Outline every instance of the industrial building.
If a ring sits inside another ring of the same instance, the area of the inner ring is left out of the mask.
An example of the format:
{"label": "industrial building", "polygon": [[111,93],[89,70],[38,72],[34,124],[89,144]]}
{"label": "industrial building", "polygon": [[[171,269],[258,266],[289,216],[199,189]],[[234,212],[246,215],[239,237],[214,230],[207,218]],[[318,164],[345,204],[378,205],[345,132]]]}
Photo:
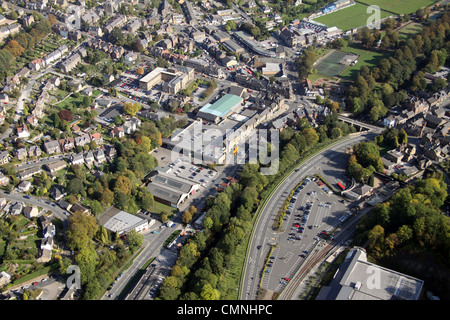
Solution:
{"label": "industrial building", "polygon": [[201,108],[197,114],[197,118],[198,117],[211,122],[218,123],[232,113],[236,111],[236,109],[240,107],[243,101],[243,98],[232,94],[226,94],[218,100],[212,104],[207,104]]}
{"label": "industrial building", "polygon": [[99,218],[99,224],[103,226],[108,230],[112,232],[117,232],[121,235],[133,230],[140,232],[147,230],[151,225],[148,220],[126,212],[112,206],[103,212]]}
{"label": "industrial building", "polygon": [[344,261],[340,266],[329,286],[323,286],[315,300],[417,300],[422,296],[424,281],[368,262],[366,253],[364,249],[359,247],[354,247],[347,255]]}
{"label": "industrial building", "polygon": [[177,208],[199,189],[199,184],[189,180],[171,175],[161,171],[156,170],[152,173],[150,177],[150,181],[147,186],[147,188],[153,196],[155,200],[161,203]]}

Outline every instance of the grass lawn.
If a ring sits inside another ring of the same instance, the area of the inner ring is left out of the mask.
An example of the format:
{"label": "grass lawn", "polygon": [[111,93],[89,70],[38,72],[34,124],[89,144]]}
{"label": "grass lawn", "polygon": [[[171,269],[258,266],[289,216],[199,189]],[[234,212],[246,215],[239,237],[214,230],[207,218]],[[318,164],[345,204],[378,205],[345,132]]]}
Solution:
{"label": "grass lawn", "polygon": [[178,211],[178,209],[155,201],[149,212],[159,215],[164,212],[168,213],[170,215],[176,214]]}
{"label": "grass lawn", "polygon": [[365,3],[369,5],[374,5],[379,6],[383,10],[387,10],[399,14],[407,14],[414,13],[417,9],[421,8],[426,7],[436,2],[436,0],[359,0],[359,2]]}
{"label": "grass lawn", "polygon": [[339,75],[339,77],[348,80],[353,80],[356,76],[362,65],[366,65],[370,68],[377,65],[381,59],[385,58],[384,54],[372,51],[357,48],[353,46],[348,46],[340,50],[344,51],[349,52],[356,54],[360,56],[356,65],[350,66]]}
{"label": "grass lawn", "polygon": [[336,77],[332,77],[317,73],[313,74],[310,74],[308,77],[308,79],[312,82],[310,83],[314,83],[317,80],[321,78],[325,78],[329,80],[334,80],[335,78]]}
{"label": "grass lawn", "polygon": [[423,28],[423,25],[419,23],[413,22],[403,27],[398,30],[400,40],[407,39],[414,36],[420,32]]}
{"label": "grass lawn", "polygon": [[[355,3],[355,4],[351,6],[323,16],[313,19],[320,23],[324,24],[328,27],[331,27],[335,26],[345,32],[351,29],[363,26],[367,24],[367,20],[372,16],[371,12],[367,13],[368,6],[359,3]],[[380,15],[381,19],[386,17],[392,15],[392,14],[385,11],[381,11]]]}

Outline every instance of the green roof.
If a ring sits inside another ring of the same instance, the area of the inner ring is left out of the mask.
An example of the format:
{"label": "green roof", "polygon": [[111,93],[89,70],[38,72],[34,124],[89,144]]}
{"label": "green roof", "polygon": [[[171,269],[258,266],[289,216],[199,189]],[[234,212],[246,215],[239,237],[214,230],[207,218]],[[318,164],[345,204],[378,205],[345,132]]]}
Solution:
{"label": "green roof", "polygon": [[214,103],[213,104],[209,104],[209,103],[202,107],[199,111],[200,112],[208,113],[218,117],[224,117],[228,114],[230,110],[243,101],[243,98],[240,97],[232,94],[226,94]]}

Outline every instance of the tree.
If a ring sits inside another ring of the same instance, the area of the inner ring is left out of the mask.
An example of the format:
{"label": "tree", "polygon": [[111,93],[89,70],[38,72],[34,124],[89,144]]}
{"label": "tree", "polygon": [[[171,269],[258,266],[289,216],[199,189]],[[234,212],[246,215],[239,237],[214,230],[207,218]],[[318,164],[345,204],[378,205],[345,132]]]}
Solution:
{"label": "tree", "polygon": [[127,114],[133,116],[135,116],[137,112],[141,109],[141,105],[137,103],[134,103],[126,102],[123,107],[123,111]]}
{"label": "tree", "polygon": [[15,40],[10,40],[4,49],[9,51],[14,57],[18,57],[22,55],[24,53],[25,49]]}
{"label": "tree", "polygon": [[384,238],[384,229],[381,225],[377,225],[371,229],[368,234],[369,248],[374,251],[375,254],[380,254],[383,248],[385,239]]}
{"label": "tree", "polygon": [[192,216],[191,212],[187,211],[185,211],[182,216],[182,221],[184,225],[186,225],[192,220]]}
{"label": "tree", "polygon": [[67,186],[67,190],[68,194],[79,195],[77,194],[82,194],[84,191],[84,185],[82,180],[78,178],[75,177],[70,180]]}
{"label": "tree", "polygon": [[114,193],[114,201],[113,203],[116,208],[126,211],[129,210],[130,202],[131,200],[129,196],[120,190],[116,190]]}
{"label": "tree", "polygon": [[219,300],[220,298],[220,292],[212,287],[211,284],[208,283],[204,285],[201,291],[200,296],[203,300]]}
{"label": "tree", "polygon": [[95,217],[103,212],[103,208],[100,203],[99,201],[95,200],[91,202],[89,206],[91,210],[94,215]]}
{"label": "tree", "polygon": [[315,144],[319,141],[319,137],[315,129],[311,128],[307,128],[302,131],[302,134],[305,138],[308,145],[311,146]]}
{"label": "tree", "polygon": [[139,75],[143,75],[144,74],[144,70],[141,66],[137,68],[136,73]]}
{"label": "tree", "polygon": [[105,188],[102,193],[100,199],[99,199],[101,204],[105,207],[107,207],[111,205],[114,201],[114,194],[109,188]]}
{"label": "tree", "polygon": [[129,233],[128,231],[126,240],[130,248],[131,252],[133,252],[143,244],[144,236],[133,229]]}
{"label": "tree", "polygon": [[404,145],[408,143],[408,137],[404,129],[402,128],[399,132],[398,137],[398,141],[399,143]]}
{"label": "tree", "polygon": [[116,191],[118,190],[122,192],[127,195],[130,195],[132,187],[131,182],[126,176],[122,175],[116,179],[114,186],[114,191]]}

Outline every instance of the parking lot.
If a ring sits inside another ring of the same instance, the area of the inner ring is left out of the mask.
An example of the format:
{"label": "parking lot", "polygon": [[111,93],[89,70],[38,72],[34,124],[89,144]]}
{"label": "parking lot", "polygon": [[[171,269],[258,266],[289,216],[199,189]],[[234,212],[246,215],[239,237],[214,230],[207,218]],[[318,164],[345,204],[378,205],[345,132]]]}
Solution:
{"label": "parking lot", "polygon": [[[141,62],[128,71],[124,72],[120,77],[120,81],[115,84],[118,91],[126,95],[130,99],[132,99],[140,103],[149,104],[153,101],[157,101],[160,96],[160,92],[156,88],[152,90],[144,90],[139,88],[139,82],[140,78],[150,72],[154,68],[147,62]],[[144,71],[142,75],[137,74],[136,72],[139,67],[142,67]]]}
{"label": "parking lot", "polygon": [[217,174],[217,172],[213,170],[206,168],[194,165],[189,162],[180,159],[175,160],[170,166],[172,167],[171,173],[176,176],[180,177],[194,181],[198,183],[203,187],[207,187],[210,182],[215,182],[214,178]]}
{"label": "parking lot", "polygon": [[[279,245],[274,248],[262,280],[262,287],[271,290],[278,292],[282,290],[308,256],[316,246],[325,244],[325,239],[329,237],[331,231],[337,227],[348,218],[348,213],[347,203],[338,196],[329,192],[325,185],[321,182],[307,179],[301,187],[297,188],[286,212],[283,222],[281,231],[272,231],[272,239],[266,239],[271,243],[278,243]],[[273,212],[274,219],[278,212]]]}

